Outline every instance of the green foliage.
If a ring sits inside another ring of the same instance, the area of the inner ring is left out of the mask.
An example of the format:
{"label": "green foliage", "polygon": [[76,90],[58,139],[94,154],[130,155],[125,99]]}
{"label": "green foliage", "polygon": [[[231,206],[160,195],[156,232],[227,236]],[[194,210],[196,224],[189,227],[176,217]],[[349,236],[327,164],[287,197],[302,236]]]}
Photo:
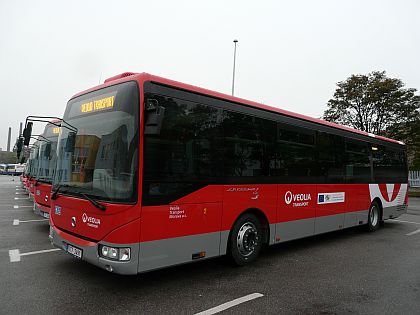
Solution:
{"label": "green foliage", "polygon": [[0,151],[0,164],[12,164],[17,163],[16,160],[17,160],[16,153],[14,152]]}
{"label": "green foliage", "polygon": [[413,88],[404,88],[404,83],[399,79],[387,77],[385,71],[379,72],[375,71],[365,75],[352,75],[344,81],[337,83],[337,88],[332,99],[327,102],[328,109],[324,113],[323,118],[326,120],[349,126],[364,131],[403,141],[407,144],[410,167],[420,169],[420,96],[415,94],[417,90]]}

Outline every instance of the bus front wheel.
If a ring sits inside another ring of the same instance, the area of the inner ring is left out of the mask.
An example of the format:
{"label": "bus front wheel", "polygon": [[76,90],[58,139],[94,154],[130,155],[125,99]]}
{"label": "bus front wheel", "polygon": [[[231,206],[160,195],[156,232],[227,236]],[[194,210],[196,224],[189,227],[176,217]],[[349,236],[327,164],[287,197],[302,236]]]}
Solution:
{"label": "bus front wheel", "polygon": [[379,227],[381,219],[380,215],[381,215],[380,207],[376,201],[373,201],[369,209],[368,216],[368,222],[367,227],[368,231],[372,232],[376,231]]}
{"label": "bus front wheel", "polygon": [[261,250],[263,241],[261,224],[257,217],[251,213],[246,213],[239,218],[234,225],[230,234],[229,243],[230,255],[234,263],[240,266],[246,265],[256,260]]}

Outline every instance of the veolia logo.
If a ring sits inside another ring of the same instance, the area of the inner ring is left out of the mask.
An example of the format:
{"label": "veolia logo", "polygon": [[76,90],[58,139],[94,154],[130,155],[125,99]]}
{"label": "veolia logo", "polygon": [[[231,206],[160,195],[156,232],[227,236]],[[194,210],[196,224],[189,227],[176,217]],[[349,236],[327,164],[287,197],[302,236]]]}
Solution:
{"label": "veolia logo", "polygon": [[292,202],[293,196],[292,192],[288,191],[285,194],[285,200],[286,204],[290,204]]}
{"label": "veolia logo", "polygon": [[82,217],[82,221],[90,226],[95,225],[96,228],[101,222],[99,218],[91,217],[89,216],[85,213],[83,213]]}
{"label": "veolia logo", "polygon": [[293,200],[294,204],[294,206],[306,206],[311,199],[311,194],[305,193],[307,194],[294,194],[290,191],[286,191],[284,199],[286,204],[291,204]]}

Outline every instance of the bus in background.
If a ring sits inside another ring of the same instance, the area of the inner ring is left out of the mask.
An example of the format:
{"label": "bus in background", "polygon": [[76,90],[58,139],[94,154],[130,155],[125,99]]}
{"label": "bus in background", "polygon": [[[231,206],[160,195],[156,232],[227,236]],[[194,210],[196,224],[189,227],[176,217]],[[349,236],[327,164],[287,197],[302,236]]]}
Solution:
{"label": "bus in background", "polygon": [[22,188],[26,188],[27,175],[28,165],[28,161],[26,161],[26,162],[22,164],[24,166],[23,171],[20,177],[20,181],[21,181]]}
{"label": "bus in background", "polygon": [[28,172],[27,189],[29,195],[29,199],[33,201],[34,198],[35,188],[34,184],[37,176],[39,161],[39,149],[40,141],[38,140],[32,145],[29,158],[30,164]]}
{"label": "bus in background", "polygon": [[7,173],[7,164],[0,164],[0,175],[6,175]]}
{"label": "bus in background", "polygon": [[23,173],[25,169],[25,163],[20,163],[15,165],[15,171],[14,175],[17,176],[21,176]]}
{"label": "bus in background", "polygon": [[39,215],[45,218],[49,218],[50,214],[50,199],[52,183],[52,180],[54,176],[56,163],[56,152],[58,137],[61,128],[56,125],[61,121],[53,121],[47,124],[42,135],[43,140],[39,142],[39,154],[37,175],[34,184],[35,189],[34,200],[34,212]]}
{"label": "bus in background", "polygon": [[25,165],[23,164],[6,164],[6,174],[8,175],[15,176],[19,176],[23,173]]}
{"label": "bus in background", "polygon": [[51,195],[50,238],[53,245],[80,259],[119,274],[133,274],[228,254],[237,265],[248,264],[257,258],[262,247],[317,234],[362,225],[375,232],[382,221],[405,213],[407,208],[407,168],[405,144],[400,142],[306,116],[147,74],[124,73],[106,80],[104,84],[76,95],[68,102],[63,119],[74,127],[73,131],[62,128],[58,139],[57,166]]}

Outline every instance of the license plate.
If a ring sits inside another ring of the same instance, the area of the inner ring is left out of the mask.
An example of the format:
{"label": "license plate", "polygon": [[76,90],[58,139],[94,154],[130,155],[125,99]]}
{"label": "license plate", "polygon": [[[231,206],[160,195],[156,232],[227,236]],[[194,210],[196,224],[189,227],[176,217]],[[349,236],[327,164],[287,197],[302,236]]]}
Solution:
{"label": "license plate", "polygon": [[71,245],[67,245],[67,252],[72,255],[76,257],[77,258],[81,259],[82,257],[82,250]]}
{"label": "license plate", "polygon": [[44,214],[42,214],[44,218],[50,219],[48,218],[50,217],[49,213],[45,212],[42,213]]}

